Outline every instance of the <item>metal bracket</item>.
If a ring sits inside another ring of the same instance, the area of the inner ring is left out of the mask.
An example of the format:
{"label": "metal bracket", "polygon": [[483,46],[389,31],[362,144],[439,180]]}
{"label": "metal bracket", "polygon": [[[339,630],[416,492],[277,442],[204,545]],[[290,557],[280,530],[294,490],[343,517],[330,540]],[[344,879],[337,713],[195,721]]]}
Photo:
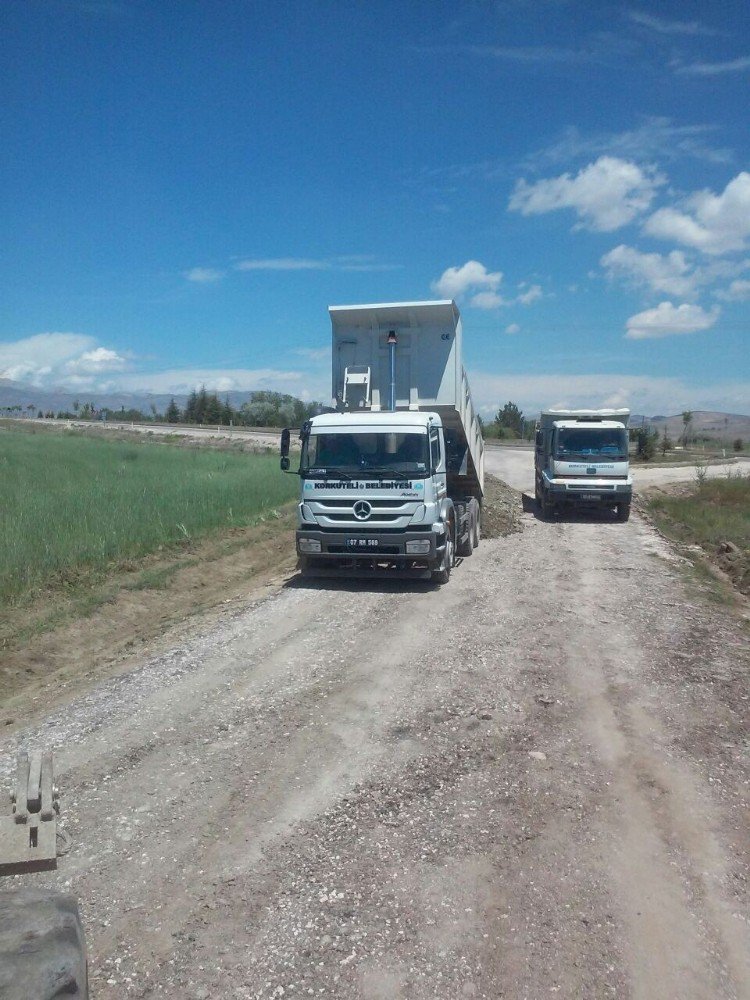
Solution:
{"label": "metal bracket", "polygon": [[10,793],[13,814],[0,816],[0,876],[55,869],[57,865],[57,838],[56,833],[57,801],[53,786],[53,765],[51,753],[29,755],[26,751],[18,754],[15,789]]}

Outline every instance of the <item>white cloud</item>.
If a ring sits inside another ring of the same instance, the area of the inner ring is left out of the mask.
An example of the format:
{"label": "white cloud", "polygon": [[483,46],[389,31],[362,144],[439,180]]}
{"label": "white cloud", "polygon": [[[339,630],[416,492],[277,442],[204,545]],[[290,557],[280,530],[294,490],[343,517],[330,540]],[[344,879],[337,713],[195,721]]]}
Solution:
{"label": "white cloud", "polygon": [[221,392],[232,390],[246,391],[264,389],[292,393],[303,398],[328,399],[330,394],[329,368],[322,362],[330,355],[330,348],[297,352],[311,362],[304,371],[265,368],[259,369],[197,368],[174,369],[158,372],[134,371],[130,360],[114,350],[97,345],[94,337],[73,333],[44,333],[12,342],[0,343],[0,377],[44,389],[57,388],[96,393],[139,392],[182,394],[204,385],[210,390]]}
{"label": "white cloud", "polygon": [[695,292],[695,282],[691,272],[691,268],[683,252],[675,250],[664,256],[657,253],[643,253],[634,248],[621,244],[601,257],[600,263],[610,279],[619,278],[630,282],[637,286],[647,286],[651,291],[682,297],[692,297]]}
{"label": "white cloud", "polygon": [[734,155],[730,149],[707,145],[706,138],[719,130],[717,124],[676,124],[666,116],[646,116],[637,127],[619,132],[605,132],[584,134],[575,126],[568,126],[557,141],[527,157],[524,163],[525,169],[535,170],[546,164],[552,165],[565,164],[605,155],[632,161],[649,162],[690,158],[713,163],[728,163],[733,161]]}
{"label": "white cloud", "polygon": [[524,305],[529,305],[543,297],[543,293],[540,285],[536,284],[531,286],[525,291],[521,293],[517,296],[516,301]]}
{"label": "white cloud", "polygon": [[711,255],[717,255],[744,249],[750,236],[750,173],[743,171],[730,181],[722,193],[717,195],[707,190],[696,192],[685,201],[683,212],[671,207],[657,210],[644,224],[644,231],[652,236],[666,240],[673,240],[684,245],[693,247]]}
{"label": "white cloud", "polygon": [[255,271],[259,270],[284,271],[315,270],[329,270],[332,266],[331,261],[305,258],[269,258],[267,259],[247,259],[239,261],[233,266],[239,271]]}
{"label": "white cloud", "polygon": [[716,292],[716,297],[724,301],[744,301],[750,299],[750,280],[742,279],[733,280],[728,289]]}
{"label": "white cloud", "polygon": [[[185,394],[204,385],[211,391],[222,392],[236,390],[240,391],[259,389],[298,393],[307,380],[307,373],[291,370],[261,369],[226,369],[192,368],[188,369],[174,369],[153,373],[142,372],[125,375],[117,379],[117,386],[123,391],[174,394]],[[326,396],[330,394],[330,385],[326,389]]]}
{"label": "white cloud", "polygon": [[494,375],[482,370],[469,370],[473,396],[480,412],[491,417],[506,400],[514,400],[526,414],[534,414],[547,407],[594,408],[606,406],[629,406],[632,412],[647,414],[674,414],[688,408],[744,413],[750,412],[750,381],[724,382],[691,384],[679,378],[607,373],[587,373],[574,375],[548,374],[526,375],[522,374]]}
{"label": "white cloud", "polygon": [[447,268],[440,278],[432,282],[431,287],[434,292],[442,297],[458,299],[469,294],[468,305],[475,308],[490,310],[518,303],[529,305],[543,296],[541,286],[535,284],[527,288],[523,282],[518,288],[524,289],[515,299],[507,299],[500,294],[499,288],[503,278],[502,272],[488,272],[485,266],[476,260],[469,260],[463,266]]}
{"label": "white cloud", "polygon": [[469,301],[469,305],[481,309],[493,309],[498,308],[506,304],[505,300],[498,293],[491,291],[485,291],[474,294]]}
{"label": "white cloud", "polygon": [[107,373],[120,372],[128,365],[127,359],[113,350],[96,345],[96,339],[84,334],[52,332],[38,334],[12,342],[0,343],[0,377],[42,388],[53,386],[69,386],[73,388],[94,383]]}
{"label": "white cloud", "polygon": [[303,348],[295,349],[292,353],[305,358],[314,363],[330,362],[331,356],[331,346],[324,346],[317,348]]}
{"label": "white cloud", "polygon": [[282,258],[244,259],[237,262],[233,265],[234,269],[241,272],[262,271],[278,271],[282,272],[299,271],[332,270],[349,272],[375,273],[402,269],[402,265],[378,262],[372,255],[343,255],[327,259],[303,258],[286,257]]}
{"label": "white cloud", "polygon": [[709,76],[713,76],[731,73],[744,72],[750,70],[750,56],[745,56],[731,60],[715,63],[695,63],[675,66],[675,71],[680,74],[686,75]]}
{"label": "white cloud", "polygon": [[127,360],[116,352],[106,348],[101,347],[85,352],[78,357],[66,362],[65,371],[80,374],[95,374],[121,370],[127,365]]}
{"label": "white cloud", "polygon": [[675,335],[688,334],[708,329],[714,326],[720,315],[720,307],[715,307],[708,313],[699,305],[683,304],[675,307],[671,302],[665,301],[654,308],[642,312],[629,318],[626,324],[627,331],[625,335],[627,339],[656,339]]}
{"label": "white cloud", "polygon": [[665,181],[653,168],[642,168],[632,162],[609,156],[603,156],[582,169],[573,177],[568,173],[555,178],[545,179],[529,184],[523,179],[518,181],[509,202],[509,209],[528,216],[569,208],[574,210],[579,218],[578,227],[603,232],[609,232],[626,225],[649,208],[658,187]]}
{"label": "white cloud", "polygon": [[510,323],[505,329],[505,333],[512,335],[519,333],[521,329],[520,325],[516,323]]}
{"label": "white cloud", "polygon": [[12,342],[0,343],[0,377],[18,381],[23,381],[36,385],[49,384],[57,373],[62,371],[66,363],[71,361],[97,346],[94,337],[73,333],[50,332],[38,334]]}
{"label": "white cloud", "polygon": [[550,45],[528,46],[466,45],[461,47],[461,51],[481,57],[487,57],[499,60],[531,65],[541,63],[547,66],[554,63],[573,65],[595,61],[596,57],[594,53],[590,51],[569,49]]}
{"label": "white cloud", "polygon": [[217,269],[202,267],[195,267],[184,273],[186,278],[190,282],[205,284],[218,282],[223,276],[223,272]]}
{"label": "white cloud", "polygon": [[628,15],[633,22],[662,34],[690,36],[717,36],[720,32],[697,21],[683,21],[669,20],[638,11],[629,11]]}
{"label": "white cloud", "polygon": [[[445,298],[457,298],[469,292],[483,292],[494,293],[498,299],[497,291],[503,278],[502,272],[488,272],[485,266],[476,260],[470,260],[460,267],[448,267],[438,279],[432,283],[431,288],[437,294]],[[491,308],[502,303],[496,301]],[[488,306],[479,306],[485,308]]]}

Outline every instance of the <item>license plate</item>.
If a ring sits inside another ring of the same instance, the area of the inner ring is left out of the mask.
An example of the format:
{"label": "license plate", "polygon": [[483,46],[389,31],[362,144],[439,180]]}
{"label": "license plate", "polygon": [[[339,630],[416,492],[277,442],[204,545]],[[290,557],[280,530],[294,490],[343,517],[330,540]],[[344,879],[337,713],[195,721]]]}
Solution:
{"label": "license plate", "polygon": [[347,538],[347,546],[351,548],[362,549],[377,548],[379,545],[379,540],[371,538]]}
{"label": "license plate", "polygon": [[598,494],[588,493],[581,493],[580,495],[581,499],[586,500],[598,500],[599,498]]}

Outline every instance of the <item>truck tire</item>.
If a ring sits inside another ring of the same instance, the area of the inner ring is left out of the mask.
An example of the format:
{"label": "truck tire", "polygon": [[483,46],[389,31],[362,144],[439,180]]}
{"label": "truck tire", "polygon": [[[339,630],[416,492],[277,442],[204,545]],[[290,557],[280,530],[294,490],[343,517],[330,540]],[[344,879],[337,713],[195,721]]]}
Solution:
{"label": "truck tire", "polygon": [[0,996],[5,1000],[53,1000],[72,997],[88,1000],[88,981],[85,942],[78,904],[72,895],[30,888],[23,888],[0,893]]}
{"label": "truck tire", "polygon": [[[458,526],[465,525],[465,533],[458,536],[456,540],[456,554],[461,557],[468,557],[473,553],[472,534],[471,511],[471,503],[468,504],[462,501],[455,502],[456,520]],[[456,530],[463,530],[459,528]]]}
{"label": "truck tire", "polygon": [[472,502],[473,511],[472,528],[472,542],[473,548],[477,548],[479,546],[481,534],[481,506],[475,499]]}
{"label": "truck tire", "polygon": [[432,573],[432,581],[441,585],[448,584],[455,559],[455,527],[453,521],[448,521],[447,528],[445,551],[443,562],[440,568]]}
{"label": "truck tire", "polygon": [[629,520],[631,503],[621,503],[617,505],[616,514],[617,520],[620,522],[626,522]]}
{"label": "truck tire", "polygon": [[545,520],[550,520],[554,513],[554,504],[550,501],[548,491],[543,488],[541,490],[541,498],[540,503],[542,518]]}

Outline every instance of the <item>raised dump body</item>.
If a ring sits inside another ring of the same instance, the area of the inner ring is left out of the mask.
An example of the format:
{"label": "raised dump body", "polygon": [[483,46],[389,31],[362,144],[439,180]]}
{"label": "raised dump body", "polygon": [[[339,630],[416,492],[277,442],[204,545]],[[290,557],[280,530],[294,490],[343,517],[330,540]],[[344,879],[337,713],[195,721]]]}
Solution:
{"label": "raised dump body", "polygon": [[[483,439],[462,362],[460,314],[452,300],[330,307],[333,343],[332,374],[333,412],[315,417],[302,427],[299,475],[301,481],[297,545],[302,571],[310,574],[405,572],[446,582],[457,555],[469,556],[478,543],[484,478]],[[282,469],[289,469],[289,431],[282,436]]]}
{"label": "raised dump body", "polygon": [[332,397],[335,410],[354,412],[403,410],[438,413],[445,433],[449,473],[457,488],[482,496],[484,483],[483,439],[462,359],[462,325],[458,308],[452,300],[345,306],[329,307],[332,326]]}
{"label": "raised dump body", "polygon": [[535,453],[535,479],[536,497],[546,517],[566,507],[602,507],[614,510],[620,520],[628,520],[632,496],[632,479],[629,468],[628,428],[630,413],[628,409],[551,409],[542,412],[537,427]]}

